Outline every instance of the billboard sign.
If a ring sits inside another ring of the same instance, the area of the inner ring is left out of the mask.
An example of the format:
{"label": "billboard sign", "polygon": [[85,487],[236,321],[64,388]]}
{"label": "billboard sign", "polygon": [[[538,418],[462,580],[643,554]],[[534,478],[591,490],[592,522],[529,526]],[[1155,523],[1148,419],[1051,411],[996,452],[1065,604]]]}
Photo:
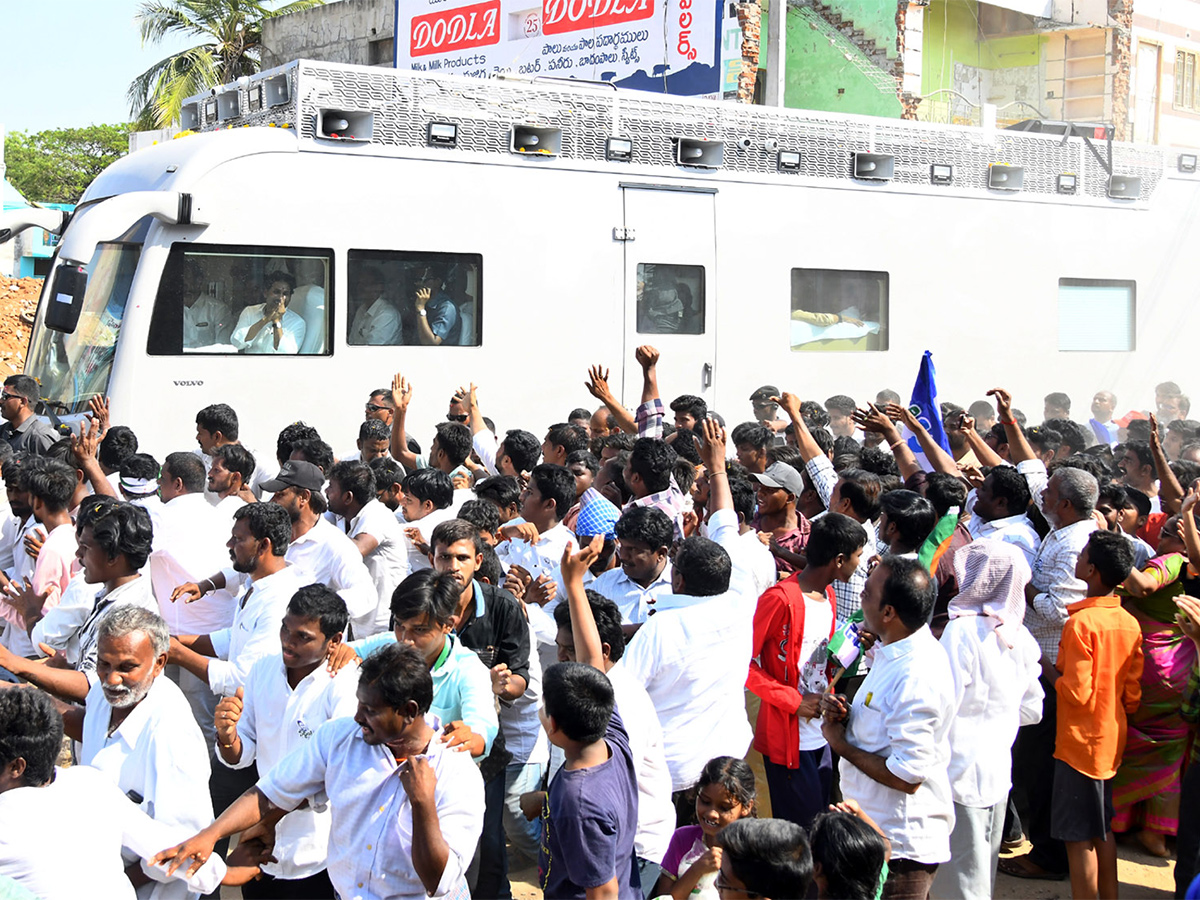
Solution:
{"label": "billboard sign", "polygon": [[[615,83],[618,87],[714,98],[728,96],[731,42],[730,21],[736,29],[737,19],[723,20],[725,5],[717,0],[396,0],[395,67],[413,71],[487,77],[502,73],[564,77]],[[736,55],[740,60],[740,30]]]}

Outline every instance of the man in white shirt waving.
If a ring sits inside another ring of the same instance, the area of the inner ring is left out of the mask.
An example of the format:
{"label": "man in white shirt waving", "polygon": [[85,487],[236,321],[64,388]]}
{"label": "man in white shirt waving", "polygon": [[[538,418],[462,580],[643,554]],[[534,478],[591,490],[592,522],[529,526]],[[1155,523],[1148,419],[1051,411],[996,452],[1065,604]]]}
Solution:
{"label": "man in white shirt waving", "polygon": [[883,897],[925,898],[939,864],[950,860],[950,834],[954,819],[948,771],[950,752],[948,737],[954,710],[953,680],[947,655],[927,626],[936,595],[936,585],[919,561],[886,555],[870,574],[861,598],[866,630],[879,638],[874,664],[849,705],[844,695],[827,694],[821,699],[825,719],[821,728],[832,751],[839,756],[842,795],[855,800],[877,822],[893,848]]}
{"label": "man in white shirt waving", "polygon": [[331,806],[328,872],[338,896],[365,899],[417,900],[467,897],[465,872],[483,827],[483,781],[469,755],[453,751],[435,739],[441,723],[424,717],[432,701],[432,678],[427,663],[414,647],[390,643],[371,654],[359,669],[358,709],[353,719],[337,719],[322,725],[302,749],[288,756],[207,828],[184,843],[162,851],[155,861],[167,863],[169,872],[195,870],[209,860],[216,842],[265,820],[275,820],[319,793],[337,800]]}

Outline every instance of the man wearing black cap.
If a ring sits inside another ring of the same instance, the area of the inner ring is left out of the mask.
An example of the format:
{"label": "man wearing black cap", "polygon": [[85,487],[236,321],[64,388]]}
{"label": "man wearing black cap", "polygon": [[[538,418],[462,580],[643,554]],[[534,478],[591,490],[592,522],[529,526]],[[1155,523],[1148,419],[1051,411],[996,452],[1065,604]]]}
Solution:
{"label": "man wearing black cap", "polygon": [[778,389],[772,385],[763,385],[754,391],[749,398],[752,404],[754,417],[757,422],[770,430],[776,438],[775,445],[782,445],[785,441],[784,433],[789,421],[779,417],[779,407],[771,398],[779,396]]}
{"label": "man wearing black cap", "polygon": [[[377,592],[357,546],[349,537],[321,515],[326,506],[321,490],[324,484],[324,476],[318,467],[306,461],[287,460],[275,478],[262,482],[263,489],[274,494],[270,502],[286,511],[291,523],[291,536],[286,552],[286,561],[309,582],[322,583],[337,592],[342,598],[352,619],[373,613],[378,601]],[[228,569],[198,584],[211,584],[210,589],[226,588],[236,594],[245,581],[237,572]],[[199,586],[193,584],[177,589],[176,595],[194,588],[197,597],[204,595]]]}
{"label": "man wearing black cap", "polygon": [[374,611],[378,601],[378,595],[359,550],[351,539],[322,515],[326,507],[325,499],[321,492],[325,481],[323,473],[313,463],[297,460],[287,460],[276,477],[263,483],[263,489],[274,493],[271,502],[282,507],[288,512],[292,525],[291,541],[287,553],[287,560],[314,581],[324,584],[341,595],[352,620],[361,618]]}

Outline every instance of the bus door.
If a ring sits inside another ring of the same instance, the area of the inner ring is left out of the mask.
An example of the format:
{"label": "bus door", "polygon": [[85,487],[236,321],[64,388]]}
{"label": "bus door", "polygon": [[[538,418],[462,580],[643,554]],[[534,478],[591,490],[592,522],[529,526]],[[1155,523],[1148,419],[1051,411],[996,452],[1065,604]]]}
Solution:
{"label": "bus door", "polygon": [[711,404],[715,375],[715,264],[715,188],[678,188],[670,186],[623,183],[624,227],[615,237],[624,240],[624,288],[625,312],[623,369],[626,405],[633,410],[640,399],[642,374],[634,352],[639,345],[653,345],[662,355],[656,371],[664,406],[681,394],[699,395]]}

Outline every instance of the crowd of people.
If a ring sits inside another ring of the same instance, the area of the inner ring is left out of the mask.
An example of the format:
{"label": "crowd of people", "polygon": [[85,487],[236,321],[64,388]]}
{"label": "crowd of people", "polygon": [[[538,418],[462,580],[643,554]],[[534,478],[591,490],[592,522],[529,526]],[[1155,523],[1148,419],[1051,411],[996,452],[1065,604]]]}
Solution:
{"label": "crowd of people", "polygon": [[1002,388],[966,406],[941,404],[942,441],[889,389],[864,402],[839,394],[820,403],[764,384],[733,428],[699,396],[661,397],[655,348],[642,346],[640,404],[625,409],[594,366],[587,387],[599,404],[535,432],[485,417],[475,384],[456,390],[425,451],[407,426],[417,388],[401,375],[369,395],[357,439],[288,423],[268,460],[240,443],[238,413],[221,403],[196,412],[196,445],[155,460],[98,396],[77,432],[63,436],[35,416],[39,385],[26,375],[9,376],[0,395],[0,468],[8,502],[0,517],[0,887],[4,898],[194,898],[235,884],[246,898],[511,898],[510,871],[533,863],[548,898],[988,898],[999,870],[1020,878],[1066,880],[1075,898],[1117,897],[1116,832],[1158,857],[1176,856],[1177,896],[1193,896],[1200,852],[1200,777],[1194,733],[1200,714],[1200,603],[1190,558],[1200,559],[1200,428],[1177,384],[1160,384],[1153,409],[1117,416],[1117,397],[1098,391],[1087,424],[1071,419],[1069,396],[1051,392],[1035,426]]}

